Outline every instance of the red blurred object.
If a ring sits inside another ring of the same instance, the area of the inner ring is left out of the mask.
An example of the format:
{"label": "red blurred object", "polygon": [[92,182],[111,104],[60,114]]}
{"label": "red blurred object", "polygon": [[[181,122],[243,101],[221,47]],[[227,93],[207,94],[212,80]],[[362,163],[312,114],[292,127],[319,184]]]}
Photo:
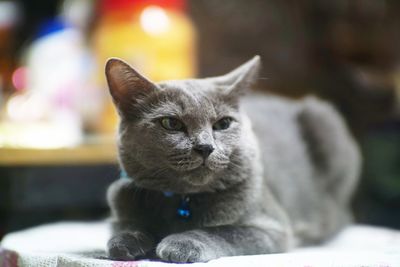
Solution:
{"label": "red blurred object", "polygon": [[17,91],[21,91],[25,89],[26,89],[26,82],[27,68],[25,67],[19,67],[13,72],[12,77],[12,82],[14,87]]}
{"label": "red blurred object", "polygon": [[101,14],[117,11],[121,11],[129,9],[140,9],[146,6],[154,5],[166,8],[182,10],[186,10],[186,0],[103,0],[100,5],[100,12]]}

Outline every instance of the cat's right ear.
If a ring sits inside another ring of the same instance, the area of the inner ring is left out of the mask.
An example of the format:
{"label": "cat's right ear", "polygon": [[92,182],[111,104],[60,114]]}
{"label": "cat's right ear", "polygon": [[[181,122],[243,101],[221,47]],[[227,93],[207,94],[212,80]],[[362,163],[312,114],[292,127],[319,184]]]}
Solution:
{"label": "cat's right ear", "polygon": [[247,93],[248,89],[257,83],[261,66],[261,61],[260,56],[257,55],[252,58],[232,71],[222,76],[211,78],[217,86],[218,89],[221,85],[223,89],[222,93],[225,101],[237,107],[239,102],[240,97]]}
{"label": "cat's right ear", "polygon": [[157,86],[140,74],[124,61],[116,58],[111,58],[106,62],[105,72],[107,81],[111,95],[116,106],[121,115],[130,117],[135,115],[135,104],[156,90],[157,90]]}

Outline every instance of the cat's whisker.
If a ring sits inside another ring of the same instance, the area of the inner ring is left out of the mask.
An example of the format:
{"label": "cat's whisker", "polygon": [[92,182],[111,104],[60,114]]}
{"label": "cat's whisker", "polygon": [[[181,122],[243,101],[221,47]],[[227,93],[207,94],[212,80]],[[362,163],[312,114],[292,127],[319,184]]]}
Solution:
{"label": "cat's whisker", "polygon": [[[138,177],[152,177],[153,179],[158,177],[168,171],[168,169],[164,167],[160,167],[162,168],[159,168],[149,173],[141,174],[142,175]],[[144,178],[145,181],[148,178]]]}
{"label": "cat's whisker", "polygon": [[180,152],[172,153],[167,155],[168,158],[180,156],[187,156],[190,154],[186,152],[178,151]]}

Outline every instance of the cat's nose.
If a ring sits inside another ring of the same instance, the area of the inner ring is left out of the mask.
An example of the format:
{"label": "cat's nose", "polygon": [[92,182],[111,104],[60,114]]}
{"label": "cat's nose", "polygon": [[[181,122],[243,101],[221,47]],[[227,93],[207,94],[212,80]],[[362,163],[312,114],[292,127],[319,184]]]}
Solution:
{"label": "cat's nose", "polygon": [[212,145],[206,144],[201,144],[193,147],[193,150],[200,154],[203,158],[204,159],[205,159],[214,151],[214,147]]}

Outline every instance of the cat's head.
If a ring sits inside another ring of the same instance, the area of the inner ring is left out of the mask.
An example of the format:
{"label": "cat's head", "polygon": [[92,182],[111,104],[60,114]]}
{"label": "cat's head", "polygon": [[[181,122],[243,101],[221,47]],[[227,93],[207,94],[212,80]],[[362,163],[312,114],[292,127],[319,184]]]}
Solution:
{"label": "cat's head", "polygon": [[243,115],[240,111],[239,99],[243,94],[257,79],[260,66],[260,60],[257,56],[226,75],[211,78],[170,81],[154,83],[140,74],[126,63],[118,59],[110,59],[106,65],[106,75],[111,95],[120,116],[119,139],[119,154],[121,166],[134,181],[139,186],[150,189],[183,193],[210,191],[226,187],[243,179],[240,174],[246,166],[242,166],[246,151],[246,140],[244,128]]}

